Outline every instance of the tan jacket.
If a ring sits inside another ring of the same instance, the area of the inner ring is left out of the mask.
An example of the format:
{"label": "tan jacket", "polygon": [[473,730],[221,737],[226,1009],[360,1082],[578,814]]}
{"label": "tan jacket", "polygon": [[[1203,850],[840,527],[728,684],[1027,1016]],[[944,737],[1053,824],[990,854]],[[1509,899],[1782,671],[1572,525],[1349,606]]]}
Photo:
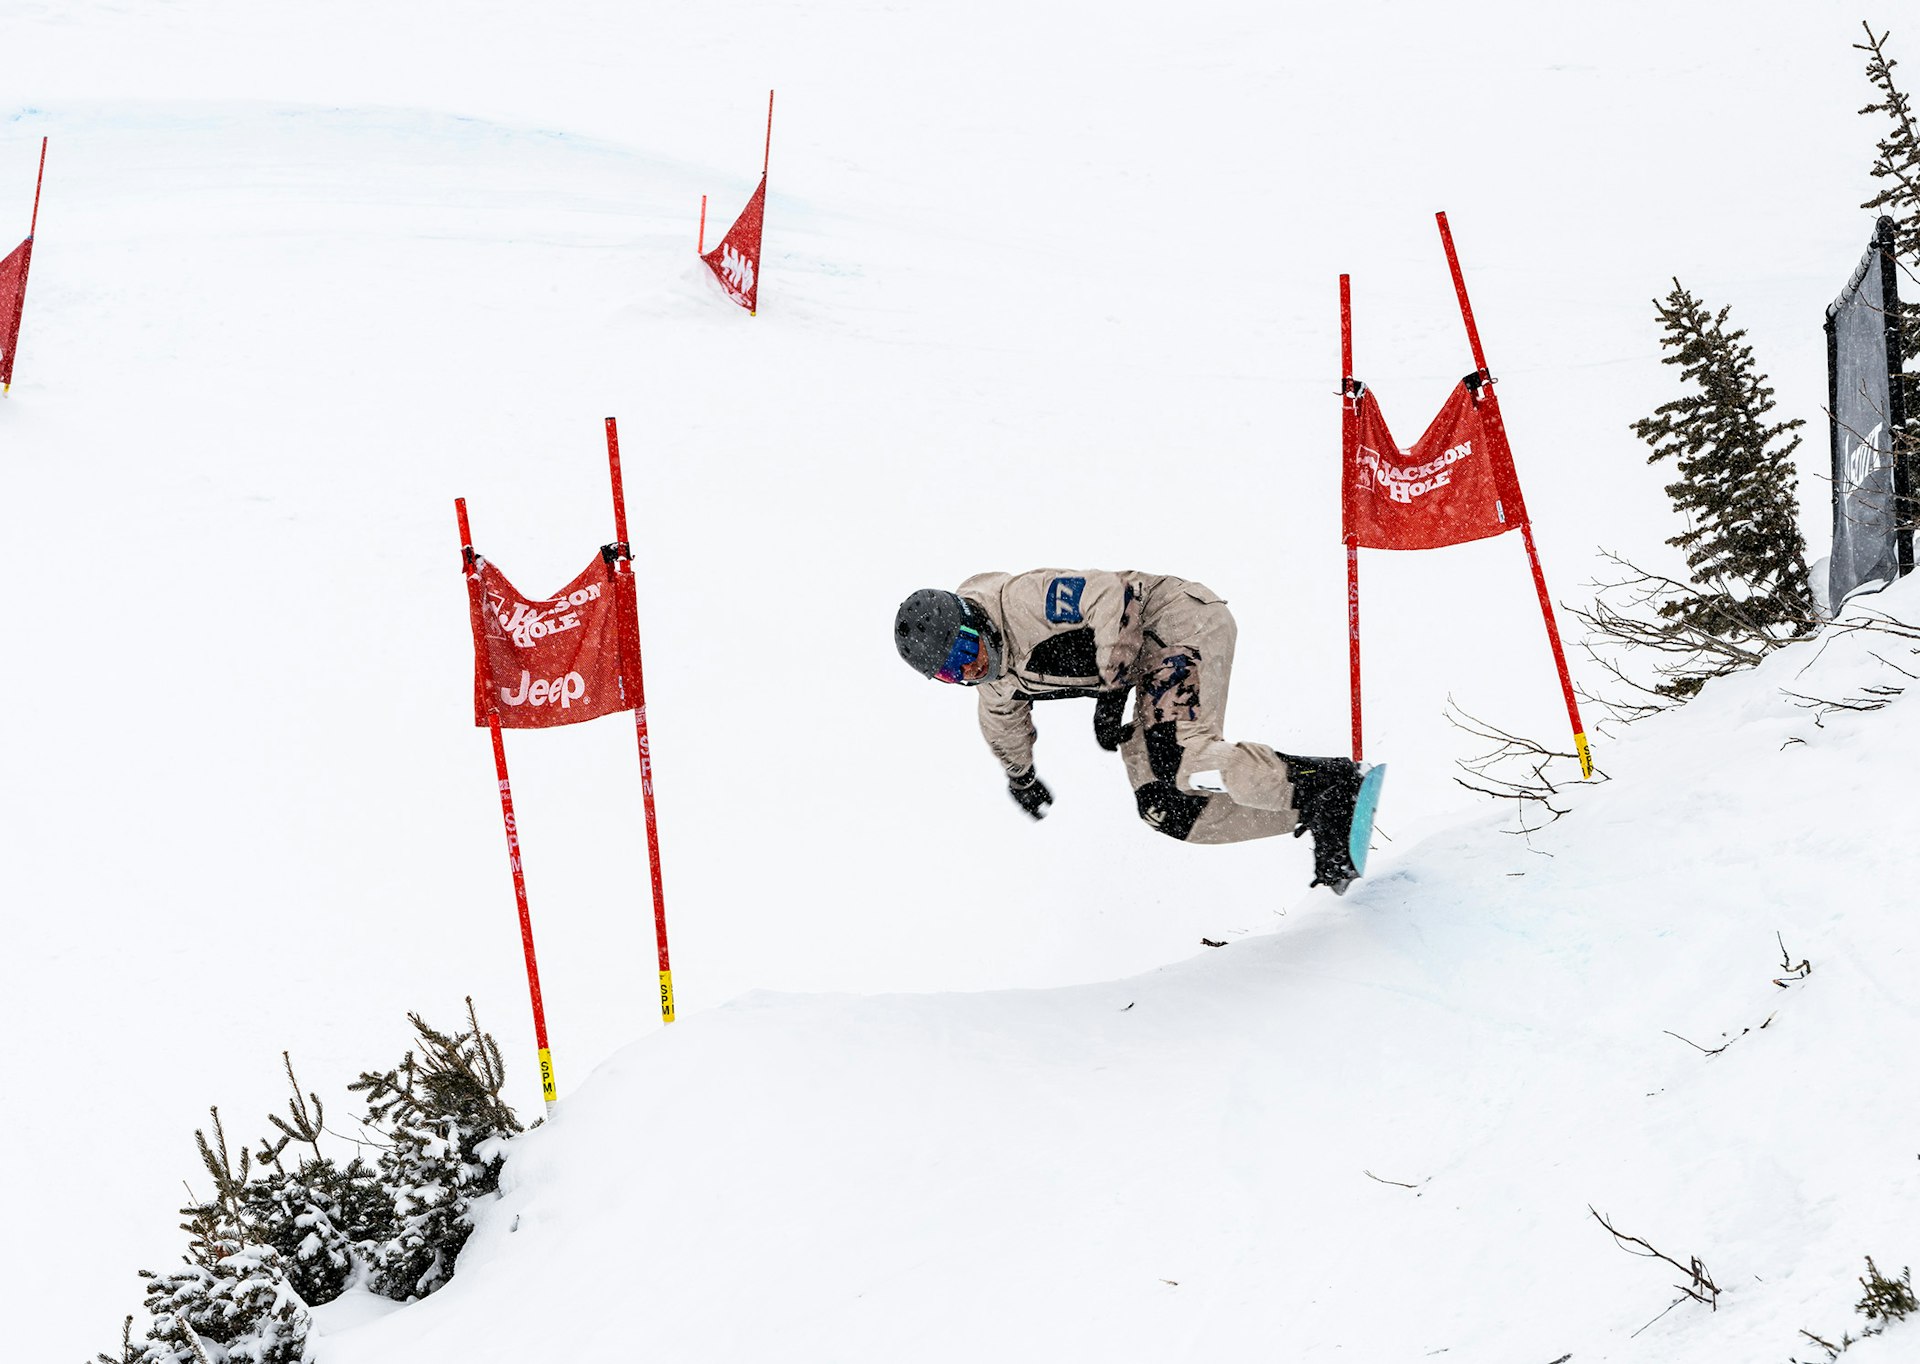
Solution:
{"label": "tan jacket", "polygon": [[981,607],[1001,634],[1003,670],[999,679],[977,685],[979,722],[985,741],[1010,775],[1031,769],[1036,733],[1031,714],[1032,701],[1098,694],[1131,686],[1145,631],[1150,628],[1156,602],[1191,586],[1179,578],[1125,571],[1038,569],[1019,574],[983,573],[960,584],[959,594]]}

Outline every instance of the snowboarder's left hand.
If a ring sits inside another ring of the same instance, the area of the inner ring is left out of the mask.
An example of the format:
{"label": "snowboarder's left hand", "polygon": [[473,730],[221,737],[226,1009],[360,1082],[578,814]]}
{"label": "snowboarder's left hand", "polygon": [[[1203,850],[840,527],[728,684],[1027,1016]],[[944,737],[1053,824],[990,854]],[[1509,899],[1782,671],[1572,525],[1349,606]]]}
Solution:
{"label": "snowboarder's left hand", "polygon": [[1129,688],[1101,692],[1097,697],[1093,718],[1093,725],[1096,741],[1106,751],[1114,751],[1131,736],[1132,726],[1121,724]]}
{"label": "snowboarder's left hand", "polygon": [[1043,819],[1053,800],[1051,792],[1033,770],[1029,769],[1024,773],[1009,777],[1009,794],[1016,804],[1034,820]]}

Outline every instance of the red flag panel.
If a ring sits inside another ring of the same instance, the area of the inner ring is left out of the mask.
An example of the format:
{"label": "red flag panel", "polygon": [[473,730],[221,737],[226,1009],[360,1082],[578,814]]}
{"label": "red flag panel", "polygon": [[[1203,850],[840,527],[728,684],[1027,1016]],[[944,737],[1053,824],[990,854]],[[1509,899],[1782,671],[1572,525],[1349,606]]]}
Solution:
{"label": "red flag panel", "polygon": [[25,290],[33,240],[30,236],[0,262],[0,384],[11,384],[15,353],[22,315]]}
{"label": "red flag panel", "polygon": [[492,562],[476,559],[477,591],[474,595],[475,685],[475,724],[486,727],[490,710],[497,712],[503,728],[542,728],[582,722],[632,707],[639,693],[636,681],[625,678],[622,615],[613,569],[601,555],[551,599],[530,599],[518,591]]}
{"label": "red flag panel", "polygon": [[1497,403],[1491,385],[1461,382],[1418,442],[1405,452],[1395,445],[1371,390],[1363,390],[1356,402],[1346,463],[1345,533],[1363,547],[1402,550],[1429,549],[1490,537],[1523,525],[1526,515]]}
{"label": "red flag panel", "polygon": [[715,274],[730,297],[750,312],[757,312],[757,289],[761,258],[766,179],[765,174],[739,217],[718,245],[702,257]]}

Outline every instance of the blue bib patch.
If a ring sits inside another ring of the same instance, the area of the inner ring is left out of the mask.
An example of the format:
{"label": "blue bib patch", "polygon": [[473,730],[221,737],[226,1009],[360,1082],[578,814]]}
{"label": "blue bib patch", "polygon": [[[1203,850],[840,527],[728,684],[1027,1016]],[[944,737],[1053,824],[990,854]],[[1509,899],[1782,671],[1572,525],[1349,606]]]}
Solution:
{"label": "blue bib patch", "polygon": [[1048,622],[1055,624],[1080,624],[1083,619],[1080,605],[1086,582],[1084,577],[1063,577],[1054,578],[1047,589],[1045,609]]}

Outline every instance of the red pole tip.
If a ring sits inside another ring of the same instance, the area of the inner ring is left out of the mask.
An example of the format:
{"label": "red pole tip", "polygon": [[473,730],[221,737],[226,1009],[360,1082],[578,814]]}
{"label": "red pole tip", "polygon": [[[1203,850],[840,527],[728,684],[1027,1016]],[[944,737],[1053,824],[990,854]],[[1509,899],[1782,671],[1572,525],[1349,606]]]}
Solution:
{"label": "red pole tip", "polygon": [[766,175],[770,164],[771,124],[774,100],[774,91],[770,89],[767,122],[766,145],[763,157],[763,179]]}

